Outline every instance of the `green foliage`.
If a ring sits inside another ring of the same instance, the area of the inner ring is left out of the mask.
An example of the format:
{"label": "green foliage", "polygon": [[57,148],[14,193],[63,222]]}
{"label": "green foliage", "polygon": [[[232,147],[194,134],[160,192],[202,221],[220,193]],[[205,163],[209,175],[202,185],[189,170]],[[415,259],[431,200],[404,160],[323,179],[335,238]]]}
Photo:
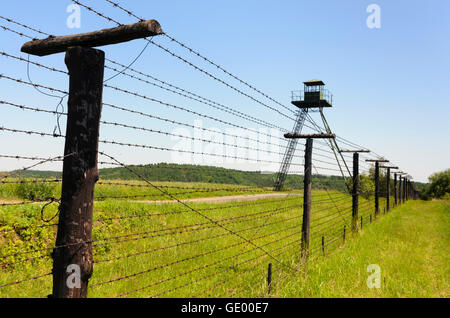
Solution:
{"label": "green foliage", "polygon": [[25,182],[31,180],[23,180],[22,179],[23,183],[18,183],[15,188],[15,192],[16,196],[22,199],[34,201],[39,200],[46,200],[54,197],[54,193],[56,188],[55,184],[39,182]]}
{"label": "green foliage", "polygon": [[450,195],[450,169],[440,172],[435,173],[429,177],[430,184],[423,189],[420,194],[422,199],[441,198],[448,198]]}
{"label": "green foliage", "polygon": [[359,189],[360,195],[366,199],[368,199],[375,194],[375,184],[373,180],[368,176],[364,175],[360,175],[359,185]]}
{"label": "green foliage", "polygon": [[[412,297],[433,297],[448,298],[450,294],[450,274],[449,267],[450,255],[447,250],[450,243],[449,229],[450,215],[450,203],[438,200],[432,202],[416,201],[411,201],[393,210],[362,230],[351,239],[351,235],[342,247],[342,251],[312,260],[303,269],[304,273],[293,278],[287,270],[283,273],[275,272],[273,280],[276,285],[273,289],[273,297],[287,298],[292,297],[302,298],[313,297],[323,298],[328,297],[362,298],[383,297],[403,298]],[[367,279],[371,273],[366,271],[369,264],[376,264],[380,266],[381,272],[381,288],[367,288]],[[256,293],[239,295],[245,297],[256,297],[260,295]]]}
{"label": "green foliage", "polygon": [[[198,183],[223,184],[273,188],[276,178],[276,173],[262,173],[258,171],[243,171],[210,166],[191,165],[159,163],[150,165],[129,166],[134,171],[149,181],[168,182],[181,182]],[[335,190],[343,192],[347,190],[346,184],[341,176],[312,175],[312,188],[318,190]],[[105,180],[136,180],[136,175],[125,168],[112,168],[100,169],[100,179]],[[57,172],[47,171],[36,171],[24,171],[21,177],[28,178],[61,178],[61,174]],[[285,184],[285,189],[303,189],[303,176],[299,175],[288,175]]]}
{"label": "green foliage", "polygon": [[[373,180],[370,176],[368,176],[361,174],[363,175],[359,175],[359,192],[360,196],[366,199],[368,199],[373,196],[374,196],[375,188],[375,184]],[[352,177],[347,179],[348,189],[348,194],[352,194],[353,185],[353,181]]]}

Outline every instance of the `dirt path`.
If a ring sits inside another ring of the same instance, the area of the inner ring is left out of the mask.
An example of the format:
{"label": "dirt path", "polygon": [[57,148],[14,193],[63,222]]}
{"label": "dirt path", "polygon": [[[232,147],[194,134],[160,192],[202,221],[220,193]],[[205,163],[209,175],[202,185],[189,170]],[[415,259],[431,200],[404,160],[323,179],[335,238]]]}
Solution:
{"label": "dirt path", "polygon": [[[193,198],[189,199],[180,199],[180,201],[185,202],[208,203],[223,203],[235,201],[252,201],[261,199],[286,197],[290,195],[286,193],[266,193],[265,194],[239,195],[214,197]],[[150,201],[134,201],[140,203],[157,204],[161,204],[176,203],[176,200],[164,200]]]}
{"label": "dirt path", "polygon": [[[185,202],[208,203],[214,203],[218,204],[223,203],[237,201],[253,201],[261,199],[272,198],[280,198],[290,196],[298,194],[278,193],[265,193],[263,194],[241,195],[224,196],[195,198],[185,199],[180,199],[180,201]],[[141,200],[139,201],[132,201],[137,203],[158,204],[164,204],[177,203],[177,200]],[[13,199],[9,200],[5,199],[0,199],[0,204],[14,204],[24,202],[19,200]],[[37,202],[31,204],[45,204],[45,202]]]}

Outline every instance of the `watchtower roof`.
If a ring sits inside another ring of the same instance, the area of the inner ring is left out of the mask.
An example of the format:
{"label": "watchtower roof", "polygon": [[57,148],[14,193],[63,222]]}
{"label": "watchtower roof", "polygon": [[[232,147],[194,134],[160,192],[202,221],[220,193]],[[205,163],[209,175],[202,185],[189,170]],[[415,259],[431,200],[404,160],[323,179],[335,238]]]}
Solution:
{"label": "watchtower roof", "polygon": [[304,85],[307,86],[323,86],[326,84],[323,81],[319,80],[311,80],[304,82]]}

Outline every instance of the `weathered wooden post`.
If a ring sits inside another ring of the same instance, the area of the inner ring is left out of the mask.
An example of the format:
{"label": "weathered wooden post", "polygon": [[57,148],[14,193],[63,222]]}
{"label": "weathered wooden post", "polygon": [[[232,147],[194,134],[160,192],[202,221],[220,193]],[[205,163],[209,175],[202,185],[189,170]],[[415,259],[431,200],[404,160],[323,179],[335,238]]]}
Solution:
{"label": "weathered wooden post", "polygon": [[[99,128],[102,105],[103,77],[105,56],[103,51],[90,48],[78,47],[72,47],[67,50],[65,61],[70,74],[70,83],[68,107],[67,125],[64,154],[76,153],[72,156],[66,157],[63,164],[63,175],[59,222],[55,247],[52,254],[54,262],[53,271],[53,297],[72,298],[87,297],[88,287],[88,281],[93,272],[93,264],[92,247],[90,243],[92,231],[93,205],[94,186],[98,179],[97,159]],[[79,270],[80,288],[70,288],[67,283],[68,275],[73,274],[67,269],[71,265],[75,274]]]}
{"label": "weathered wooden post", "polygon": [[411,198],[411,194],[412,186],[411,177],[408,181],[408,200],[412,199]]}
{"label": "weathered wooden post", "polygon": [[397,173],[394,173],[394,206],[397,206],[398,202],[397,201]]}
{"label": "weathered wooden post", "polygon": [[305,153],[304,170],[304,185],[303,208],[302,236],[301,239],[301,254],[303,260],[306,260],[308,258],[309,250],[309,240],[311,213],[311,200],[312,178],[312,159],[313,139],[318,138],[333,138],[337,137],[333,134],[296,134],[288,133],[283,136],[288,139],[302,139],[300,138],[306,139]]}
{"label": "weathered wooden post", "polygon": [[398,167],[390,166],[382,166],[379,168],[383,168],[387,169],[386,176],[386,212],[389,212],[390,210],[390,193],[391,195],[390,186],[390,177],[391,169],[398,169]]}
{"label": "weathered wooden post", "polygon": [[268,286],[268,292],[269,296],[271,294],[272,282],[272,263],[269,263],[268,268],[267,284]]}
{"label": "weathered wooden post", "polygon": [[155,35],[162,34],[161,28],[158,22],[154,20],[149,20],[130,25],[123,25],[116,28],[75,35],[48,38],[25,43],[22,47],[23,52],[39,56],[43,56],[57,53],[66,52],[65,61],[70,77],[66,135],[64,155],[73,154],[64,158],[62,188],[58,227],[55,246],[52,253],[53,261],[53,293],[49,297],[58,298],[86,298],[88,293],[88,282],[93,272],[92,237],[92,228],[94,188],[99,176],[97,165],[99,129],[102,106],[102,99],[105,56],[104,52],[92,47],[114,44]]}
{"label": "weathered wooden post", "polygon": [[374,178],[375,186],[375,217],[376,219],[379,214],[380,210],[379,209],[379,166],[380,162],[389,162],[388,160],[382,159],[366,159],[366,162],[375,162],[375,174]]}
{"label": "weathered wooden post", "polygon": [[407,178],[405,177],[403,177],[403,194],[402,192],[403,199],[403,203],[407,202],[406,201],[406,182]]}
{"label": "weathered wooden post", "polygon": [[326,237],[322,236],[322,253],[324,257],[325,255],[325,238]]}
{"label": "weathered wooden post", "polygon": [[343,241],[345,244],[346,234],[346,225],[344,225],[343,234]]}
{"label": "weathered wooden post", "polygon": [[388,213],[390,210],[390,169],[392,168],[388,167],[387,169],[386,176],[386,212]]}
{"label": "weathered wooden post", "polygon": [[403,202],[403,178],[401,174],[399,177],[399,204],[402,204]]}
{"label": "weathered wooden post", "polygon": [[352,184],[353,182],[352,193],[352,231],[356,232],[358,231],[359,197],[359,153],[362,152],[368,153],[371,150],[342,150],[339,152],[344,153],[349,152],[353,153],[353,177]]}
{"label": "weathered wooden post", "polygon": [[309,240],[310,224],[311,202],[312,178],[312,155],[313,139],[308,138],[306,142],[305,154],[304,169],[304,200],[303,211],[302,234],[302,256],[308,258],[309,248]]}
{"label": "weathered wooden post", "polygon": [[376,218],[379,214],[379,162],[377,162],[379,161],[375,162],[375,177],[374,175],[375,181],[375,216]]}
{"label": "weathered wooden post", "polygon": [[359,231],[358,230],[358,217],[359,211],[358,207],[359,203],[359,153],[355,152],[354,151],[353,158],[353,175],[352,208],[352,230],[355,232]]}

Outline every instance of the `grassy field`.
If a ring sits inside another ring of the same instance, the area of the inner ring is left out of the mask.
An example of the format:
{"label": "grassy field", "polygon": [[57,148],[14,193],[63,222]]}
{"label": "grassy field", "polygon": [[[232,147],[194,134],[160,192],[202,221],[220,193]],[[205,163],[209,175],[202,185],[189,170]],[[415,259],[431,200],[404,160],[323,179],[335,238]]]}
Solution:
{"label": "grassy field", "polygon": [[[227,196],[231,195],[264,193],[271,192],[272,188],[242,186],[238,185],[185,182],[153,182],[151,183],[163,189],[164,191],[174,195],[178,198],[182,199],[204,197]],[[118,200],[147,200],[152,201],[168,199],[168,197],[159,191],[143,181],[127,180],[100,180],[95,187],[95,201],[111,199]],[[49,197],[59,198],[61,195],[61,183],[51,182],[46,183],[8,183],[0,184],[0,200],[6,201],[35,200],[44,200]],[[40,179],[11,179],[1,180],[7,182],[14,182],[23,181],[28,182]]]}
{"label": "grassy field", "polygon": [[[202,296],[228,296],[237,292],[237,287],[250,286],[260,273],[258,269],[266,267],[270,253],[286,263],[295,262],[298,255],[301,224],[302,198],[297,191],[284,198],[272,198],[224,203],[189,203],[196,213],[177,203],[157,204],[138,202],[131,199],[110,199],[95,201],[94,208],[93,246],[95,263],[90,292],[90,297],[115,297],[119,296],[142,297],[156,296],[179,297],[190,297],[203,292]],[[0,207],[0,266],[1,270],[0,285],[44,275],[50,273],[52,264],[50,254],[55,238],[57,217],[48,224],[41,221],[43,203]],[[315,190],[313,194],[312,247],[320,245],[321,233],[332,233],[336,225],[339,232],[350,219],[351,199],[349,195],[337,192]],[[51,292],[51,277],[46,277],[0,288],[0,297],[44,297]],[[43,212],[44,219],[49,219],[57,213],[57,204],[51,204]],[[108,187],[111,195],[124,195],[125,189],[116,185],[99,185]],[[248,191],[232,191],[231,194],[248,194]],[[205,186],[184,183],[183,187]],[[131,187],[141,191],[149,191],[149,188]],[[221,195],[230,195],[228,191],[221,191]],[[131,195],[137,193],[127,189]],[[248,241],[264,249],[257,248]]]}
{"label": "grassy field", "polygon": [[[281,297],[450,297],[450,201],[411,201],[400,207],[394,209],[392,213],[385,215],[346,244],[342,250],[324,258],[320,257],[312,261],[300,276],[288,280],[283,272],[278,277],[280,283],[276,285],[274,296]],[[369,264],[376,264],[380,266],[381,272],[381,288],[371,289],[367,287],[366,280],[371,273],[366,272]]]}
{"label": "grassy field", "polygon": [[[250,201],[219,203],[188,203],[196,212],[176,203],[156,204],[138,202],[141,198],[130,198],[97,200],[94,205],[93,247],[95,264],[89,292],[89,297],[254,297],[267,296],[265,283],[268,262],[274,265],[274,297],[340,296],[347,296],[350,291],[343,281],[351,282],[353,269],[345,259],[335,259],[333,264],[327,262],[350,251],[354,257],[361,255],[372,255],[375,244],[386,234],[376,230],[382,224],[400,224],[396,218],[410,215],[407,209],[415,207],[415,203],[409,203],[389,214],[381,216],[379,221],[375,222],[372,199],[368,201],[360,197],[360,212],[364,225],[360,240],[355,240],[350,234],[351,210],[351,196],[335,191],[314,190],[313,195],[311,230],[311,261],[307,273],[299,274],[300,254],[300,238],[302,207],[303,201],[299,192],[293,192],[284,198],[269,198]],[[51,273],[52,262],[49,254],[54,244],[57,217],[49,223],[41,222],[42,203],[25,205],[0,207],[0,286],[17,281],[28,280],[20,283],[0,288],[0,297],[44,297],[51,292],[51,276],[46,276],[38,279],[26,280]],[[153,194],[153,189],[141,187],[142,183],[131,181],[136,187],[104,184],[99,186],[95,196],[129,196]],[[336,278],[344,284],[341,289],[325,288],[331,270],[344,273]],[[233,191],[219,190],[215,195],[249,194],[247,190],[241,191],[234,186],[214,185],[221,189],[233,189]],[[344,231],[346,231],[346,248],[336,256],[322,257],[322,236],[325,243],[326,254],[341,249]],[[205,184],[171,183],[160,183],[174,190],[173,186],[187,188],[203,188]],[[57,204],[52,204],[43,211],[44,219],[49,219],[57,213]],[[356,247],[352,246],[365,239],[371,239],[364,246]],[[383,198],[380,203],[381,213],[386,202]],[[370,290],[366,296],[379,295]],[[364,281],[365,273],[360,274],[359,278]],[[211,196],[210,192],[196,195]],[[9,200],[18,199],[11,194]],[[361,249],[361,253],[355,253],[355,249]],[[420,216],[411,215],[412,220]],[[442,245],[448,248],[448,241]]]}

